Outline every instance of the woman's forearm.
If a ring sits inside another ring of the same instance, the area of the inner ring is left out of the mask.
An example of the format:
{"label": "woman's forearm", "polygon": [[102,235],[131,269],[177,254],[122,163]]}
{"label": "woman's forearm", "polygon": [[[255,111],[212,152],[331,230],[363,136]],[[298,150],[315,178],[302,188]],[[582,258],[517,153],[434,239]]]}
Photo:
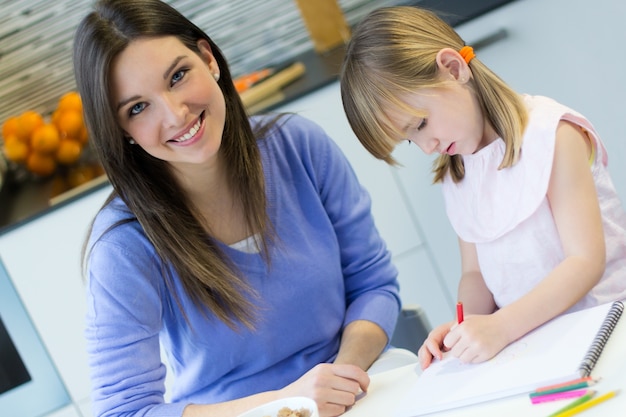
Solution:
{"label": "woman's forearm", "polygon": [[346,326],[343,333],[340,348],[335,363],[340,364],[351,364],[359,366],[362,370],[367,370],[383,351],[388,341],[388,337],[381,327],[372,322],[364,320],[357,320]]}

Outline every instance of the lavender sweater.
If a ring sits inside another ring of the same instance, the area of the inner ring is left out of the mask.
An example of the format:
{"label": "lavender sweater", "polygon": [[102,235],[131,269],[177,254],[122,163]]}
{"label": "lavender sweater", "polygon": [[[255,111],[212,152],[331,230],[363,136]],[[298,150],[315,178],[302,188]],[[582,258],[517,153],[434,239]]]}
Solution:
{"label": "lavender sweater", "polygon": [[[360,185],[348,162],[333,141],[315,124],[299,116],[288,116],[270,136],[259,141],[265,173],[270,217],[277,230],[278,242],[271,250],[272,263],[269,268],[259,255],[241,252],[226,246],[222,247],[258,294],[259,318],[255,332],[242,327],[235,332],[215,318],[206,320],[178,285],[177,289],[191,326],[186,323],[173,297],[165,287],[159,259],[137,220],[126,223],[104,233],[113,223],[132,216],[120,198],[115,200],[98,213],[91,238],[87,295],[86,335],[93,389],[93,410],[95,416],[180,416],[186,404],[219,402],[286,386],[318,363],[332,361],[337,353],[343,327],[355,320],[368,320],[378,324],[391,336],[400,307],[396,269],[371,217],[369,195]],[[175,375],[170,404],[164,401],[165,368],[159,356],[162,349]]]}

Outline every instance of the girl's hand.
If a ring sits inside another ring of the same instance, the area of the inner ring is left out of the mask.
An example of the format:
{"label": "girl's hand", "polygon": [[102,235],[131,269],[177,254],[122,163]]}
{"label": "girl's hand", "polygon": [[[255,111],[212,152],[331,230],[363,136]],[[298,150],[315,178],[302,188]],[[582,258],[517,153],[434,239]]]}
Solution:
{"label": "girl's hand", "polygon": [[512,341],[508,339],[505,323],[500,320],[499,315],[495,314],[488,315],[476,315],[466,317],[462,324],[454,327],[444,338],[443,343],[447,350],[454,356],[458,358],[465,363],[478,363],[491,359]]}
{"label": "girl's hand", "polygon": [[444,339],[456,322],[452,321],[441,325],[432,330],[418,351],[419,362],[422,370],[427,368],[432,362],[433,358],[441,359],[444,351],[448,350],[444,345]]}
{"label": "girl's hand", "polygon": [[332,364],[324,363],[316,366],[294,382],[281,390],[285,396],[303,396],[311,398],[316,401],[319,411],[320,417],[334,417],[343,414],[348,408],[354,404],[359,394],[366,391],[370,382],[369,377],[365,371],[355,365],[341,364]]}

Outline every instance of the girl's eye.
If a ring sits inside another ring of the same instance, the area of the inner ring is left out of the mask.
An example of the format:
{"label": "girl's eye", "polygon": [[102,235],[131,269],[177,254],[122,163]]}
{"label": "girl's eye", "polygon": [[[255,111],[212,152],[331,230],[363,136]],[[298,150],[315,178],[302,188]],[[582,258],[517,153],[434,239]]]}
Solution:
{"label": "girl's eye", "polygon": [[145,103],[137,103],[131,107],[129,111],[129,116],[132,116],[130,117],[137,115],[143,111],[145,109],[146,105]]}
{"label": "girl's eye", "polygon": [[188,70],[186,69],[181,69],[174,73],[171,80],[171,84],[173,85],[177,83],[183,79],[185,75]]}
{"label": "girl's eye", "polygon": [[[413,129],[418,132],[426,127],[427,123],[427,122],[426,118],[423,118],[415,127],[411,128],[411,130]],[[412,139],[409,137],[408,137],[404,140],[407,140],[409,144],[413,143],[413,139]]]}

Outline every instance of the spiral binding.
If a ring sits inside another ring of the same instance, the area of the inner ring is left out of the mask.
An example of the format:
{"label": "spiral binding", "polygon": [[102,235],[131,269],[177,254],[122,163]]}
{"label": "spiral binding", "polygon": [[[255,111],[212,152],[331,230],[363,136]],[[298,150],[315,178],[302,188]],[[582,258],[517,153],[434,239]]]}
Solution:
{"label": "spiral binding", "polygon": [[589,376],[592,370],[595,366],[607,342],[618,322],[624,310],[624,304],[620,301],[615,301],[611,307],[592,343],[579,368],[582,376]]}

